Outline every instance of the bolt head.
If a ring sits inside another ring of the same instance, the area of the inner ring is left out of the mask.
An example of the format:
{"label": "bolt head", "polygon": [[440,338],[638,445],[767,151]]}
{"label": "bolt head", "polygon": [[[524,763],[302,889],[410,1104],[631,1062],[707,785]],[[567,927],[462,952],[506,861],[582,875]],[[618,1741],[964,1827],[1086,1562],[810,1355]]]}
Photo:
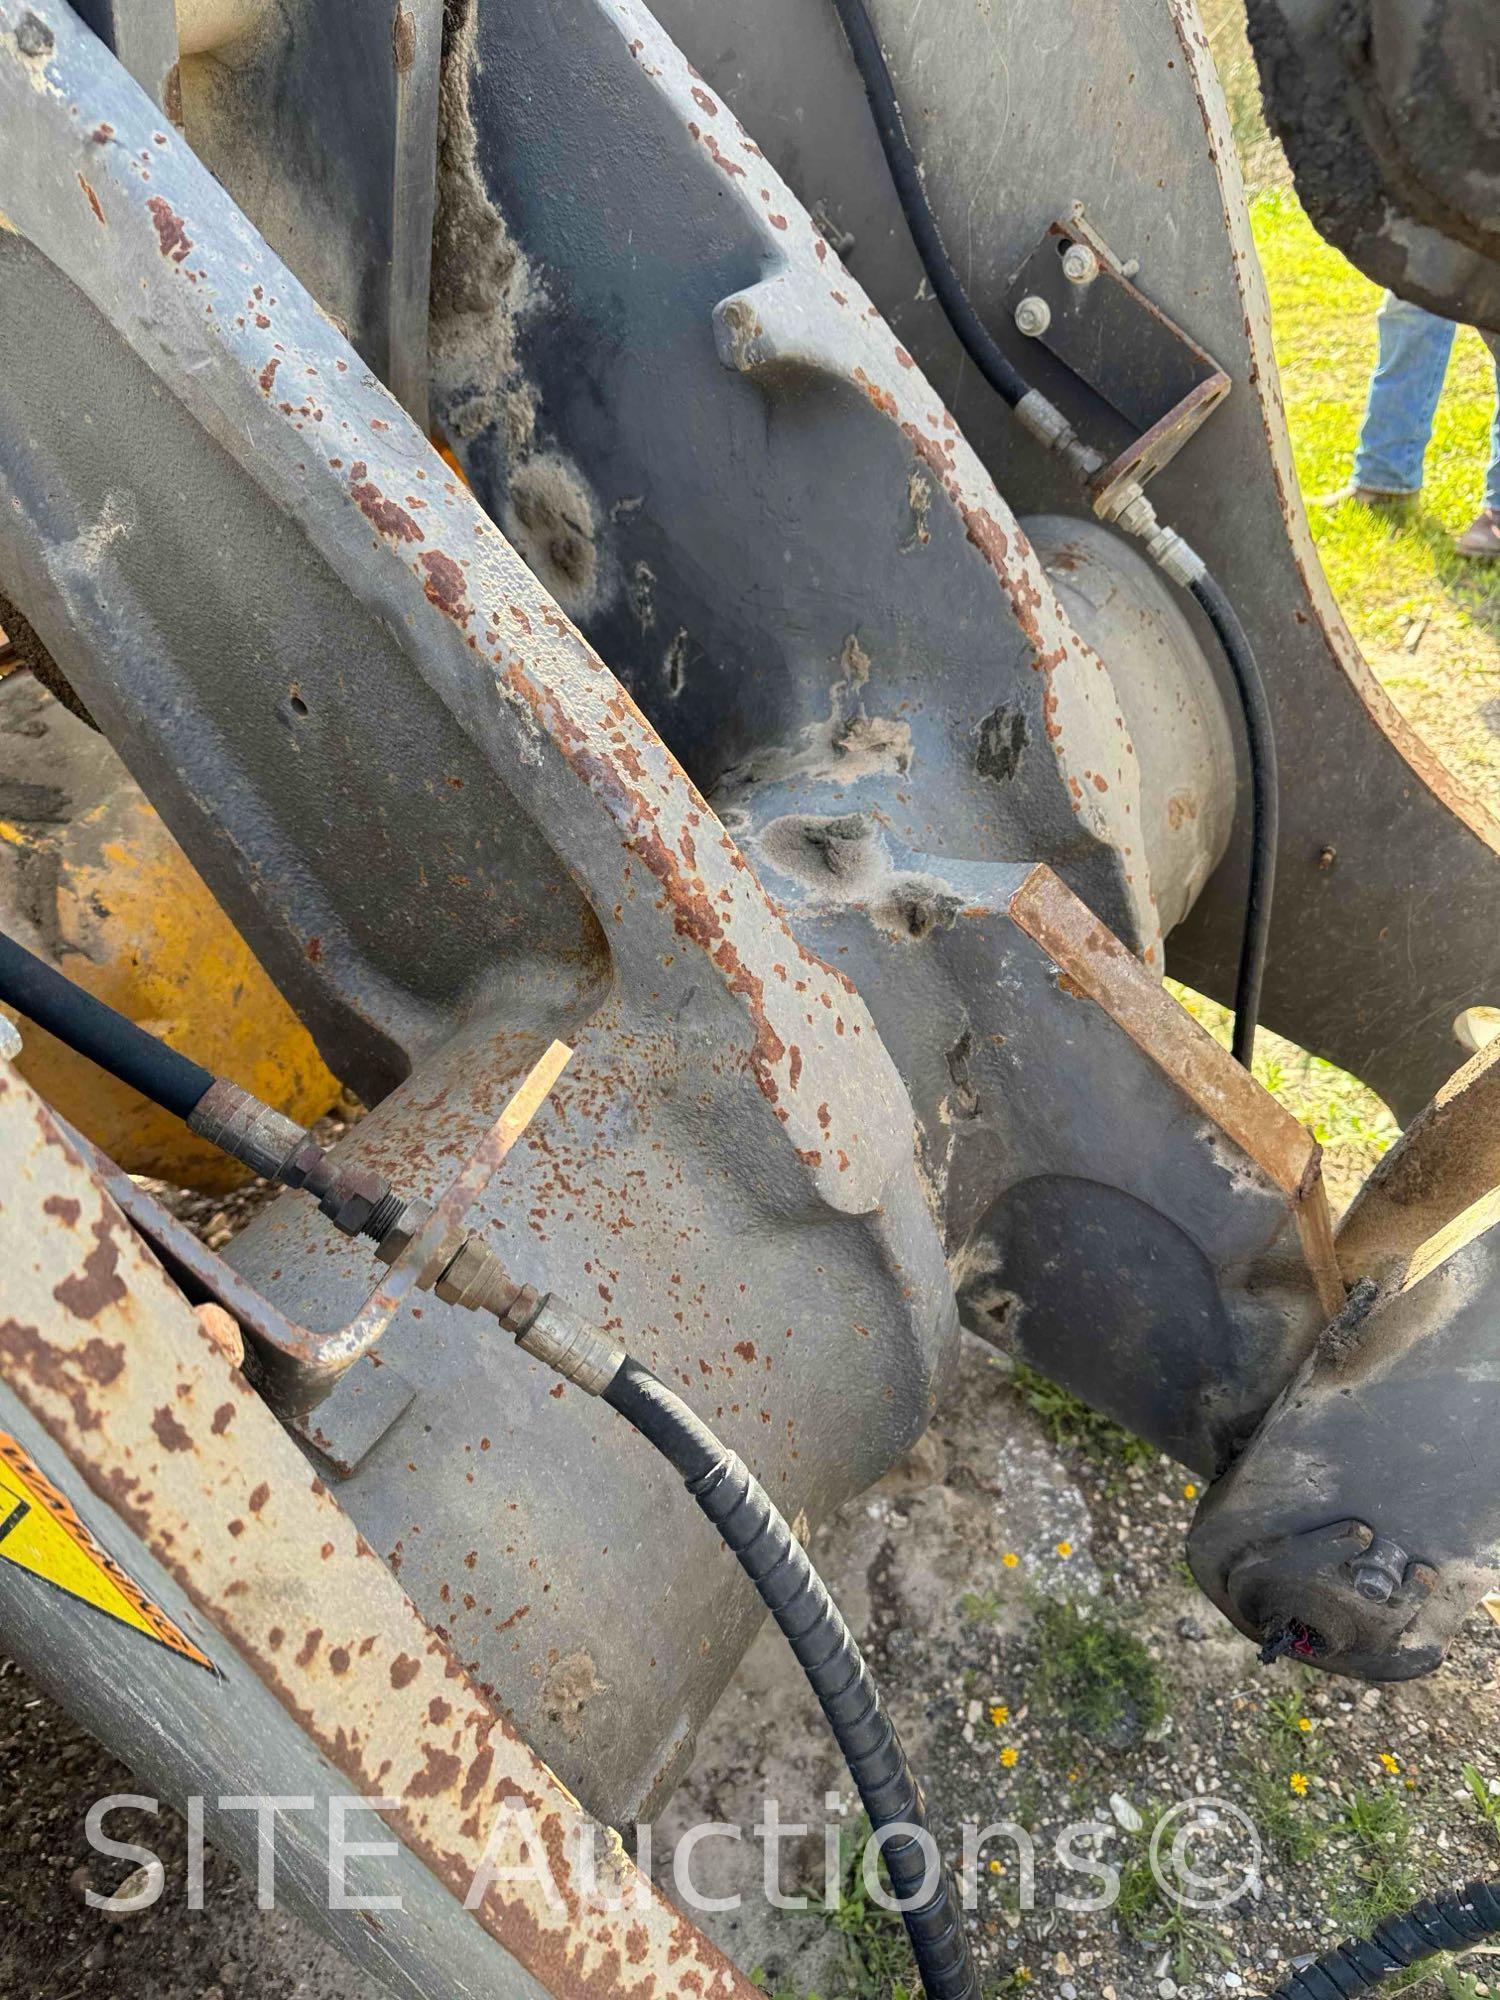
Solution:
{"label": "bolt head", "polygon": [[1046,332],[1051,323],[1051,308],[1045,299],[1037,295],[1028,295],[1021,300],[1015,311],[1015,326],[1024,337],[1035,338]]}
{"label": "bolt head", "polygon": [[1384,1604],[1389,1602],[1394,1588],[1393,1580],[1388,1572],[1374,1565],[1362,1564],[1355,1568],[1353,1579],[1357,1595],[1365,1601],[1374,1604]]}
{"label": "bolt head", "polygon": [[1093,249],[1085,243],[1076,242],[1069,245],[1062,256],[1062,269],[1069,282],[1079,286],[1091,284],[1098,276],[1100,271],[1099,259]]}

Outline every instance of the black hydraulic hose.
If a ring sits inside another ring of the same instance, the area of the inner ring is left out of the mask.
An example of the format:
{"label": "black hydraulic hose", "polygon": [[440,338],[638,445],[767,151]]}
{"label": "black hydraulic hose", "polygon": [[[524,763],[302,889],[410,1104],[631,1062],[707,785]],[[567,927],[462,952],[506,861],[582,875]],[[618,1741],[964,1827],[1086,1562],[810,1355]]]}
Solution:
{"label": "black hydraulic hose", "polygon": [[9,937],[0,935],[0,998],[66,1044],[165,1109],[185,1120],[216,1081],[212,1073],[174,1050],[72,982]]}
{"label": "black hydraulic hose", "polygon": [[1500,1880],[1476,1881],[1460,1890],[1415,1904],[1409,1911],[1383,1920],[1367,1939],[1352,1939],[1287,1977],[1268,2000],[1356,2000],[1412,1965],[1443,1953],[1465,1951],[1500,1932]]}
{"label": "black hydraulic hose", "polygon": [[1231,602],[1215,578],[1207,570],[1190,585],[1191,593],[1213,626],[1236,683],[1245,723],[1252,789],[1250,865],[1234,1000],[1233,1055],[1248,1069],[1252,1063],[1268,949],[1279,832],[1279,783],[1274,726],[1264,682],[1252,647]]}
{"label": "black hydraulic hose", "polygon": [[[627,1357],[601,1395],[671,1462],[758,1590],[799,1660],[833,1730],[875,1832],[896,1826],[913,1829],[883,1842],[885,1864],[905,1921],[924,1988],[931,2000],[979,2000],[980,1990],[953,1878],[932,1847],[921,1793],[862,1655],[825,1586],[775,1505],[741,1460],[651,1370]],[[932,1859],[936,1860],[937,1884],[925,1901],[918,1902]]]}
{"label": "black hydraulic hose", "polygon": [[[1244,713],[1252,783],[1251,863],[1236,984],[1233,1054],[1248,1069],[1252,1060],[1268,946],[1276,854],[1278,791],[1273,727],[1264,685],[1251,643],[1221,586],[1206,571],[1188,587],[1212,624],[1233,673]],[[833,0],[868,100],[903,215],[934,292],[958,339],[985,379],[1013,409],[1033,391],[1025,376],[1010,362],[977,313],[943,243],[905,127],[897,95],[864,0]]]}
{"label": "black hydraulic hose", "polygon": [[862,0],[833,0],[861,77],[888,167],[910,233],[933,290],[959,340],[987,382],[1012,408],[1024,398],[1031,385],[1003,352],[972,305],[945,248],[925,190],[920,169],[907,136],[899,102],[874,28]]}

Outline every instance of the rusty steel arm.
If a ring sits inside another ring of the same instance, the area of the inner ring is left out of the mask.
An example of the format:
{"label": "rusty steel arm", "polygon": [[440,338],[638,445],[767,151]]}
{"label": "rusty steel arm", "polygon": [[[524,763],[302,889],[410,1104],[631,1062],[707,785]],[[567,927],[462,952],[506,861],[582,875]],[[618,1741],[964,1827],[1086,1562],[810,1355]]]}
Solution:
{"label": "rusty steel arm", "polygon": [[[374,1800],[402,1846],[402,1885],[414,1907],[374,1929],[351,1917],[337,1922],[341,1944],[397,1994],[453,1990],[453,1963],[467,1964],[485,1992],[748,1998],[753,1989],[643,1879],[462,1671],[257,1395],[211,1340],[33,1092],[7,1067],[0,1070],[0,1143],[10,1170],[0,1194],[0,1239],[7,1245],[7,1316],[0,1324],[0,1395],[23,1405],[77,1504],[120,1554],[162,1576],[220,1677],[183,1665],[176,1760],[165,1759],[149,1722],[131,1725],[107,1695],[121,1670],[111,1645],[57,1654],[23,1601],[36,1580],[0,1564],[8,1649],[61,1699],[91,1720],[113,1706],[117,1746],[148,1775],[171,1767],[169,1792],[208,1792],[210,1835],[235,1838],[216,1806],[226,1725],[241,1732],[251,1779],[260,1742],[267,1767],[292,1765],[304,1781],[286,1790],[338,1786]],[[524,1803],[556,1880],[556,1897],[524,1862],[527,1827],[509,1808]],[[577,1843],[597,1837],[598,1886],[587,1889]],[[199,1745],[180,1721],[189,1703],[207,1712]],[[466,1919],[461,1906],[477,1874],[486,1885]],[[441,1912],[448,1898],[460,1929],[477,1933],[469,1945]],[[297,1898],[317,1910],[315,1874]],[[440,1933],[423,1944],[424,1913]],[[492,1878],[480,1869],[491,1836]]]}

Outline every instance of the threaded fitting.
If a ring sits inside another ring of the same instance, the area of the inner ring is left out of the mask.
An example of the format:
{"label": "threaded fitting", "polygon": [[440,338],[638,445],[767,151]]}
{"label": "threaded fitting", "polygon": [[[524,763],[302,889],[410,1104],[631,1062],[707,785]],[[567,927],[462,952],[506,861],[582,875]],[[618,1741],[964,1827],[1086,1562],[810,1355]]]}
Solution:
{"label": "threaded fitting", "polygon": [[532,1323],[542,1299],[535,1289],[512,1278],[493,1251],[477,1236],[470,1234],[436,1280],[436,1294],[446,1302],[492,1314],[505,1330],[519,1335]]}

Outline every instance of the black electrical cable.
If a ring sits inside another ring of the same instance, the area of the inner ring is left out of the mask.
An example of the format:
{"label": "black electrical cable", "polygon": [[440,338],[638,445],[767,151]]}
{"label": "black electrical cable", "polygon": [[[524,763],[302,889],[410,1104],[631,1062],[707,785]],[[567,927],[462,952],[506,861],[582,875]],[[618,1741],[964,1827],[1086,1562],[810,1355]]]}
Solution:
{"label": "black electrical cable", "polygon": [[1247,1070],[1252,1063],[1269,942],[1279,830],[1279,781],[1274,726],[1265,686],[1254,652],[1229,597],[1207,570],[1190,585],[1191,593],[1213,626],[1236,683],[1245,724],[1251,779],[1252,834],[1249,872],[1234,1000],[1232,1054]]}
{"label": "black electrical cable", "polygon": [[[1243,708],[1252,781],[1251,861],[1236,985],[1233,1054],[1245,1067],[1251,1066],[1269,939],[1276,853],[1278,792],[1273,726],[1256,656],[1226,594],[1207,572],[1190,586],[1192,595],[1208,617],[1228,659]],[[934,292],[957,337],[985,379],[1013,409],[1033,387],[1006,356],[977,313],[943,243],[905,127],[899,103],[877,35],[862,0],[833,0],[867,97],[903,215]]]}
{"label": "black electrical cable", "polygon": [[1440,1954],[1464,1951],[1500,1933],[1500,1880],[1477,1881],[1434,1900],[1424,1899],[1405,1913],[1384,1919],[1367,1938],[1352,1939],[1290,1975],[1268,2000],[1356,2000],[1412,1965]]}
{"label": "black electrical cable", "polygon": [[78,986],[11,939],[0,934],[0,999],[114,1076],[184,1120],[216,1081],[212,1073],[174,1050]]}
{"label": "black electrical cable", "polygon": [[[981,1988],[972,1960],[955,1883],[931,1844],[922,1795],[862,1655],[821,1579],[774,1504],[741,1460],[650,1369],[627,1357],[602,1395],[672,1464],[756,1587],[807,1675],[846,1761],[874,1830],[898,1826],[913,1829],[882,1844],[893,1893],[904,1906],[903,1915],[925,1991],[931,2000],[979,2000]],[[918,1902],[933,1858],[938,1870],[937,1884],[924,1901]]]}
{"label": "black electrical cable", "polygon": [[973,306],[944,245],[927,197],[920,169],[907,136],[899,102],[874,28],[862,0],[833,0],[864,86],[886,161],[910,233],[933,290],[961,343],[987,382],[1013,408],[1032,387],[1002,351]]}

